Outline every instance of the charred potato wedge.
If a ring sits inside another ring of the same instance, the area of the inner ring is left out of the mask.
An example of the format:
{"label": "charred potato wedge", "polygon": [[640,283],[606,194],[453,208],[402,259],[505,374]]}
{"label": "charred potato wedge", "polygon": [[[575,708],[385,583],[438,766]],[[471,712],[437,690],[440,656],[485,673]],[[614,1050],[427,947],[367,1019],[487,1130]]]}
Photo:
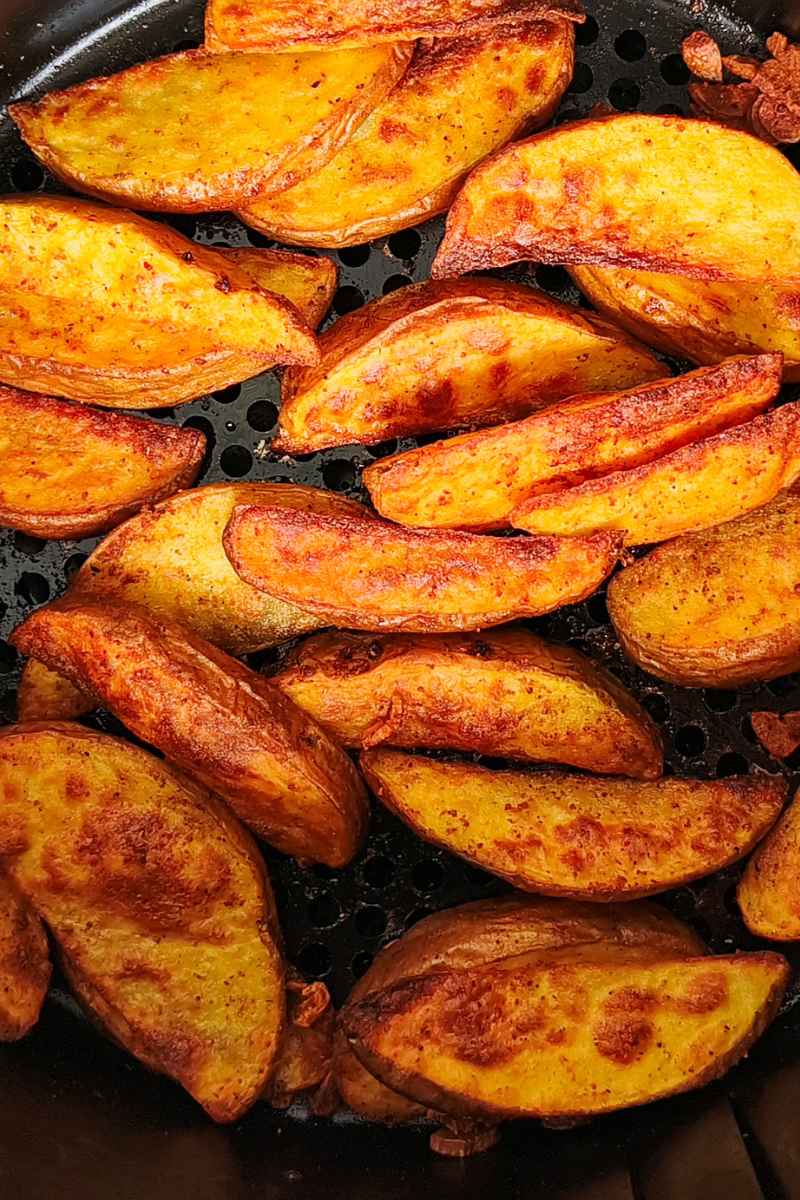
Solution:
{"label": "charred potato wedge", "polygon": [[495,529],[510,526],[512,512],[529,497],[624,467],[635,467],[696,439],[705,437],[759,414],[776,395],[781,383],[781,356],[777,354],[735,359],[718,366],[616,393],[579,395],[518,422],[465,434],[380,460],[364,470],[363,481],[377,510],[388,519],[413,527]]}
{"label": "charred potato wedge", "polygon": [[610,582],[607,607],[624,652],[647,672],[682,686],[732,688],[761,680],[768,680],[800,670],[800,497],[790,492],[781,495],[769,505],[736,520],[673,541],[625,568]]}
{"label": "charred potato wedge", "polygon": [[91,692],[138,737],[163,751],[167,757],[230,804],[239,818],[260,836],[288,854],[340,867],[352,859],[365,829],[367,809],[364,787],[349,758],[319,727],[270,683],[188,630],[136,606],[71,600],[40,609],[13,633],[14,644]]}
{"label": "charred potato wedge", "polygon": [[486,37],[458,38],[419,45],[406,75],[383,102],[378,105],[341,150],[318,172],[290,189],[258,199],[239,214],[245,222],[285,243],[337,247],[361,243],[417,223],[449,208],[469,168],[514,137],[547,123],[572,77],[574,62],[574,31],[569,23],[552,21],[495,31]]}
{"label": "charred potato wedge", "polygon": [[361,749],[383,744],[405,747],[449,748],[514,759],[566,763],[598,773],[657,779],[663,768],[659,732],[647,713],[615,679],[575,650],[550,644],[525,629],[504,629],[480,634],[424,636],[321,633],[303,642],[271,680],[340,743]]}
{"label": "charred potato wedge", "polygon": [[271,893],[260,856],[248,835],[213,797],[146,752],[126,742],[74,725],[58,723],[7,727],[0,734],[0,858],[14,884],[51,930],[78,998],[115,1039],[148,1066],[177,1080],[218,1122],[235,1120],[260,1096],[271,1072],[284,1029],[284,978]]}
{"label": "charred potato wedge", "polygon": [[321,359],[317,369],[285,372],[276,449],[298,454],[351,443],[371,444],[383,440],[470,425],[487,425],[524,416],[552,401],[590,390],[617,390],[663,377],[665,367],[649,352],[591,314],[557,302],[531,288],[499,280],[484,278],[407,286],[342,318],[320,337]]}
{"label": "charred potato wedge", "polygon": [[377,45],[354,51],[334,50],[297,54],[213,54],[201,49],[173,54],[51,94],[38,101],[12,104],[8,110],[28,145],[53,174],[77,189],[117,204],[153,211],[198,212],[236,207],[267,191],[278,191],[314,173],[328,161],[404,74],[413,51],[410,46]]}
{"label": "charred potato wedge", "polygon": [[40,919],[27,904],[7,875],[0,871],[0,1042],[10,1042],[18,1040],[27,1034],[37,1022],[49,985],[51,969],[47,938]]}
{"label": "charred potato wedge", "polygon": [[800,280],[800,234],[795,217],[800,198],[800,175],[777,149],[746,133],[713,122],[674,116],[630,113],[590,119],[565,125],[507,148],[473,171],[449,213],[445,236],[432,269],[439,278],[528,259],[543,263],[615,266],[676,274],[698,279],[797,284]]}
{"label": "charred potato wedge", "polygon": [[800,940],[800,899],[797,882],[800,877],[800,805],[796,795],[794,801],[749,861],[738,888],[737,898],[746,926],[757,936],[775,940]]}
{"label": "charred potato wedge", "polygon": [[91,410],[68,402],[0,386],[0,524],[40,538],[81,538],[111,529],[143,507],[192,484],[201,469],[206,440],[199,430],[166,426],[127,415]]}
{"label": "charred potato wedge", "polygon": [[379,520],[364,509],[360,515],[342,516],[250,505],[235,508],[224,535],[224,547],[236,572],[249,584],[320,617],[321,622],[369,631],[443,632],[480,629],[525,616],[539,615],[590,596],[614,567],[619,554],[616,536],[604,534],[588,539],[500,539],[447,531],[409,531]]}
{"label": "charred potato wedge", "polygon": [[623,536],[626,545],[654,543],[730,521],[768,503],[800,475],[800,404],[789,404],[698,443],[684,447],[640,467],[616,472],[568,489],[527,499],[512,513],[512,525],[538,535],[586,535],[611,530]]}
{"label": "charred potato wedge", "polygon": [[522,890],[599,902],[648,896],[708,875],[745,856],[777,820],[788,790],[783,779],[748,777],[710,781],[668,778],[652,782],[597,778],[553,772],[531,774],[491,770],[468,763],[448,763],[379,748],[361,753],[361,768],[374,794],[420,836],[513,883]]}

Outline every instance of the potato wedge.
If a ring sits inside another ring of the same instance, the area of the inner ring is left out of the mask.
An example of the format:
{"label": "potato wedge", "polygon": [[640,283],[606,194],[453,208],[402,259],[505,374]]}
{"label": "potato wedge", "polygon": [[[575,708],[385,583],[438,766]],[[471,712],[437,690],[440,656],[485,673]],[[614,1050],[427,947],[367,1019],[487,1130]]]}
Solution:
{"label": "potato wedge", "polygon": [[406,75],[383,102],[376,107],[343,148],[318,172],[290,189],[260,198],[239,214],[245,222],[285,243],[338,247],[360,243],[413,225],[448,208],[470,168],[511,139],[548,122],[572,77],[574,62],[574,31],[565,21],[550,21],[497,30],[486,37],[456,38],[419,45]]}
{"label": "potato wedge", "polygon": [[787,758],[800,747],[800,710],[781,714],[769,711],[755,711],[750,714],[751,726],[760,744],[775,758]]}
{"label": "potato wedge", "polygon": [[[405,935],[383,948],[351,990],[343,1014],[365,997],[401,980],[421,976],[445,968],[465,971],[477,965],[536,950],[600,942],[626,946],[644,946],[663,956],[696,956],[704,953],[704,945],[691,929],[675,919],[667,910],[645,902],[599,908],[591,905],[513,893],[496,899],[471,902],[433,914],[416,923]],[[333,1074],[341,1098],[352,1110],[369,1119],[392,1124],[423,1116],[425,1108],[384,1086],[363,1067],[350,1048],[340,1020],[335,1036]]]}
{"label": "potato wedge", "polygon": [[105,200],[145,210],[189,212],[234,208],[265,192],[282,190],[316,172],[330,159],[404,74],[412,53],[412,46],[386,44],[353,51],[335,50],[296,54],[213,54],[201,49],[176,53],[48,95],[38,101],[11,104],[8,110],[30,148],[55,175],[75,188]]}
{"label": "potato wedge", "polygon": [[628,546],[657,542],[729,521],[764,505],[797,479],[800,469],[800,403],[782,406],[749,422],[673,452],[640,467],[621,471],[560,491],[525,500],[512,514],[512,525],[538,535],[588,535],[603,530],[619,532]]}
{"label": "potato wedge", "polygon": [[643,342],[670,354],[702,364],[714,364],[729,356],[762,352],[781,352],[784,356],[783,374],[785,382],[800,382],[800,304],[797,288],[702,281],[674,275],[583,266],[570,269],[575,282],[604,316]]}
{"label": "potato wedge", "polygon": [[749,134],[709,121],[672,116],[631,113],[595,118],[565,125],[509,147],[473,172],[450,210],[445,236],[433,266],[433,276],[440,278],[528,259],[544,263],[605,265],[664,272],[707,280],[784,283],[800,283],[800,234],[795,217],[800,200],[800,175],[779,151]]}
{"label": "potato wedge", "polygon": [[369,444],[392,438],[471,425],[488,425],[526,415],[554,400],[588,390],[616,390],[663,377],[664,367],[652,354],[594,316],[555,301],[524,285],[485,278],[410,285],[343,317],[321,336],[319,369],[285,372],[276,449],[297,454],[350,443]]}
{"label": "potato wedge", "polygon": [[678,539],[655,550],[617,574],[608,588],[608,610],[624,652],[646,671],[682,686],[731,688],[800,671],[800,496],[785,492],[769,505],[734,521]]}
{"label": "potato wedge", "polygon": [[279,295],[293,304],[310,328],[315,329],[319,326],[329,309],[338,284],[338,268],[330,258],[283,250],[246,248],[230,249],[217,248],[217,252],[247,273],[259,287]]}
{"label": "potato wedge", "polygon": [[16,1041],[26,1035],[36,1023],[46,996],[51,974],[50,958],[46,934],[39,918],[23,899],[18,890],[5,873],[0,870],[0,1042]]}
{"label": "potato wedge", "polygon": [[260,836],[284,852],[332,866],[342,866],[354,856],[366,827],[367,805],[364,787],[349,757],[275,687],[192,632],[134,605],[70,600],[39,609],[13,633],[14,644],[92,692],[128,728],[230,804],[239,818]]}
{"label": "potato wedge", "polygon": [[778,354],[731,360],[721,365],[620,392],[573,397],[518,422],[465,434],[377,461],[363,472],[363,481],[377,510],[386,518],[413,527],[489,530],[509,527],[513,511],[529,497],[621,468],[640,465],[698,438],[705,437],[755,416],[766,408],[780,388],[782,360]]}
{"label": "potato wedge", "polygon": [[365,509],[358,515],[338,516],[250,504],[235,508],[222,541],[235,571],[248,583],[320,617],[323,623],[370,631],[442,632],[480,629],[525,616],[539,615],[590,596],[611,571],[618,558],[618,542],[613,534],[587,539],[500,539],[446,531],[409,531],[377,519]]}
{"label": "potato wedge", "polygon": [[343,1025],[358,1057],[385,1082],[437,1111],[490,1119],[523,1116],[551,1118],[584,1117],[644,1103],[704,1085],[721,1075],[742,1057],[775,1016],[791,975],[785,958],[770,952],[696,958],[659,958],[602,945],[533,952],[460,972],[442,971],[396,984],[348,1009]]}
{"label": "potato wedge", "polygon": [[200,430],[167,426],[128,415],[92,410],[65,401],[0,386],[0,524],[42,538],[79,538],[107,531],[147,505],[192,484],[201,470],[206,440]]}
{"label": "potato wedge", "polygon": [[599,902],[648,896],[713,873],[746,855],[776,821],[786,797],[787,785],[781,778],[749,777],[709,781],[667,778],[650,783],[623,779],[606,780],[557,772],[535,773],[493,771],[468,763],[447,763],[390,750],[364,750],[359,761],[368,784],[380,800],[422,837],[531,892]]}
{"label": "potato wedge", "polygon": [[39,721],[69,721],[78,719],[96,707],[96,699],[70,682],[61,675],[33,659],[28,659],[22,670],[17,693],[17,717],[20,722]]}
{"label": "potato wedge", "polygon": [[781,819],[750,859],[738,887],[737,898],[746,926],[757,936],[775,940],[800,940],[800,897],[797,884],[800,873],[800,805],[796,796]]}
{"label": "potato wedge", "polygon": [[75,725],[54,723],[7,727],[0,732],[0,857],[14,884],[49,926],[63,954],[67,973],[81,1001],[119,1043],[153,1069],[174,1078],[218,1121],[232,1121],[257,1100],[269,1077],[284,1029],[284,976],[272,896],[261,859],[251,838],[213,796],[137,746]]}
{"label": "potato wedge", "polygon": [[658,729],[638,702],[610,675],[573,649],[552,645],[523,628],[462,635],[373,635],[330,632],[313,636],[300,645],[270,680],[337,740],[347,746],[363,748],[384,744],[405,747],[449,748],[514,759],[566,763],[598,773],[657,779],[662,773],[662,747]]}

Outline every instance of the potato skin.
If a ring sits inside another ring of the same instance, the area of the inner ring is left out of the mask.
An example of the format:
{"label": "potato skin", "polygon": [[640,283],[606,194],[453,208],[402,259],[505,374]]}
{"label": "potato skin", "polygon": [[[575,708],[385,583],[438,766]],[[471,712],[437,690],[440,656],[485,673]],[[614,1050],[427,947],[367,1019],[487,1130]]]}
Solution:
{"label": "potato skin", "polygon": [[25,1036],[36,1024],[47,993],[51,972],[48,944],[44,928],[38,916],[26,903],[7,875],[0,870],[0,1042],[13,1042]]}
{"label": "potato skin", "polygon": [[522,890],[595,902],[632,899],[652,895],[712,873],[745,856],[778,819],[788,787],[782,778],[743,777],[713,781],[667,778],[651,782],[626,779],[601,779],[558,772],[530,773],[491,770],[468,763],[445,763],[384,748],[361,753],[361,769],[374,795],[422,837],[511,882]]}
{"label": "potato skin", "polygon": [[797,882],[800,869],[800,805],[796,794],[794,800],[775,827],[757,849],[749,861],[738,887],[737,898],[745,924],[752,933],[768,939],[793,941],[800,940],[800,907],[798,903]]}
{"label": "potato skin", "polygon": [[71,599],[40,609],[12,634],[16,646],[92,692],[141,739],[161,749],[170,760],[228,802],[242,821],[283,852],[340,867],[352,858],[362,838],[368,813],[363,784],[346,754],[296,706],[267,681],[174,622],[158,618],[138,606]]}
{"label": "potato skin", "polygon": [[[603,265],[663,272],[714,281],[793,283],[800,281],[800,235],[794,217],[800,198],[800,178],[780,152],[746,133],[701,119],[631,113],[591,119],[564,125],[508,147],[472,172],[450,211],[445,236],[431,270],[436,279],[528,259],[541,263]],[[687,211],[686,195],[695,196],[696,204]]]}
{"label": "potato skin", "polygon": [[657,779],[662,770],[662,748],[658,729],[634,698],[611,676],[575,650],[547,643],[523,628],[459,635],[377,635],[330,632],[309,637],[288,658],[271,681],[345,746],[364,748],[385,744],[404,747],[447,748],[521,760],[563,762],[599,773]]}
{"label": "potato skin", "polygon": [[738,687],[754,681],[774,679],[800,668],[800,495],[785,491],[770,504],[736,520],[674,540],[620,571],[608,586],[608,610],[624,652],[645,671],[685,687]]}
{"label": "potato skin", "polygon": [[651,353],[593,314],[557,302],[528,286],[487,278],[413,284],[344,316],[320,336],[321,361],[316,368],[285,372],[276,448],[297,454],[350,443],[372,444],[386,439],[468,426],[483,426],[524,416],[553,401],[585,391],[620,389],[663,377],[664,367]]}

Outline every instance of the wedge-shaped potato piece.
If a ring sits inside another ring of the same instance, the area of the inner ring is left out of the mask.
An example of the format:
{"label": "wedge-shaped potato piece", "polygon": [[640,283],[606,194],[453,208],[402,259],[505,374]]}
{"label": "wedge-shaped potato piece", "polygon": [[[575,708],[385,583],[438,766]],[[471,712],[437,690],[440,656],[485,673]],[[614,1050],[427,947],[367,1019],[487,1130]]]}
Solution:
{"label": "wedge-shaped potato piece", "polygon": [[800,404],[790,404],[637,468],[621,471],[561,491],[527,499],[512,515],[512,525],[536,534],[588,535],[605,529],[620,532],[627,546],[657,542],[734,519],[766,504],[800,475]]}
{"label": "wedge-shaped potato piece", "polygon": [[17,714],[19,722],[30,721],[56,720],[61,721],[76,720],[96,707],[96,699],[77,687],[68,680],[32,658],[26,662],[22,670],[17,695]]}
{"label": "wedge-shaped potato piece", "polygon": [[364,471],[363,480],[378,511],[387,518],[409,526],[481,529],[507,528],[514,510],[530,496],[623,467],[636,466],[695,439],[712,434],[762,412],[777,393],[781,380],[781,355],[764,355],[732,360],[719,366],[616,393],[577,396],[518,422],[465,434],[378,461]]}
{"label": "wedge-shaped potato piece", "polygon": [[374,109],[347,144],[317,174],[287,190],[260,198],[240,213],[244,221],[284,242],[321,246],[342,246],[362,242],[412,225],[449,208],[469,168],[518,134],[540,127],[549,120],[572,77],[574,61],[574,32],[568,23],[555,20],[495,31],[489,37],[457,38],[420,45],[406,75],[385,100]]}
{"label": "wedge-shaped potato piece", "polygon": [[745,923],[750,930],[758,936],[776,940],[800,940],[800,894],[797,881],[800,876],[800,805],[796,795],[794,801],[776,826],[749,861],[738,888],[737,897]]}
{"label": "wedge-shaped potato piece", "polygon": [[774,758],[788,758],[800,745],[800,710],[781,714],[769,711],[755,711],[750,714],[751,726],[759,742]]}
{"label": "wedge-shaped potato piece", "polygon": [[[401,980],[426,975],[444,968],[466,971],[475,966],[535,950],[547,950],[563,946],[601,943],[626,947],[647,946],[655,955],[689,957],[704,954],[704,947],[693,931],[670,915],[668,911],[651,904],[610,905],[601,909],[588,904],[515,894],[495,899],[473,902],[433,914],[414,925],[409,932],[379,952],[372,964],[351,990],[343,1015],[364,998]],[[364,1068],[352,1052],[340,1023],[335,1037],[334,1080],[342,1099],[352,1110],[369,1119],[393,1124],[425,1115],[423,1107],[384,1086]]]}
{"label": "wedge-shaped potato piece", "polygon": [[709,282],[652,272],[630,271],[613,268],[575,267],[570,271],[576,283],[603,315],[649,345],[676,356],[704,364],[714,364],[729,356],[759,352],[781,352],[784,356],[783,378],[788,382],[800,382],[800,304],[796,287]]}
{"label": "wedge-shaped potato piece", "polygon": [[66,972],[81,1001],[117,1041],[152,1068],[179,1081],[216,1121],[234,1120],[260,1096],[272,1068],[284,1028],[284,977],[272,896],[261,859],[250,837],[215,798],[137,746],[75,725],[54,723],[6,727],[0,735],[0,857],[14,884],[49,926],[63,955]]}
{"label": "wedge-shaped potato piece", "polygon": [[318,369],[285,372],[276,449],[300,453],[351,443],[374,443],[386,439],[468,425],[487,425],[525,415],[552,401],[587,390],[614,390],[663,377],[664,367],[652,354],[594,316],[554,301],[529,287],[486,278],[412,285],[339,319],[320,339],[322,356]]}
{"label": "wedge-shaped potato piece", "polygon": [[258,286],[290,301],[300,313],[304,321],[314,330],[319,326],[329,309],[337,287],[338,271],[336,264],[330,258],[283,250],[246,248],[222,249],[216,251],[247,273]]}
{"label": "wedge-shaped potato piece", "polygon": [[0,386],[0,524],[43,538],[75,538],[105,532],[145,506],[193,483],[201,468],[206,439],[199,430],[166,426],[123,414],[91,410],[68,402]]}
{"label": "wedge-shaped potato piece", "polygon": [[514,883],[523,890],[596,901],[644,897],[713,873],[745,855],[776,821],[786,796],[786,783],[780,778],[748,777],[710,781],[668,778],[654,782],[600,779],[557,772],[536,773],[496,772],[467,763],[447,763],[379,748],[363,752],[360,763],[368,783],[377,796],[421,836]]}
{"label": "wedge-shaped potato piece", "polygon": [[27,143],[45,165],[69,185],[112,202],[158,211],[196,212],[236,207],[267,191],[289,187],[322,167],[404,74],[413,48],[390,45],[297,54],[211,54],[204,50],[191,50],[143,63],[112,76],[94,79],[34,102],[12,104],[8,110]]}
{"label": "wedge-shaped potato piece", "polygon": [[159,618],[134,605],[93,603],[76,599],[40,609],[13,633],[15,644],[90,691],[138,736],[163,751],[166,756],[229,803],[239,817],[259,835],[287,853],[335,866],[342,866],[354,855],[366,826],[366,796],[360,779],[349,758],[319,727],[270,683],[176,623]]}
{"label": "wedge-shaped potato piece", "polygon": [[[5,873],[0,870],[0,1042],[15,1041],[23,1037],[37,1022],[48,988],[51,970],[47,938],[40,919],[22,898],[21,894]],[[5,801],[4,791],[0,783],[0,793]]]}
{"label": "wedge-shaped potato piece", "polygon": [[553,645],[522,628],[463,635],[365,635],[324,632],[303,642],[271,681],[343,745],[361,748],[384,744],[406,747],[450,748],[515,759],[566,763],[600,773],[656,779],[663,769],[659,731],[643,708],[615,679],[575,650]]}
{"label": "wedge-shaped potato piece", "polygon": [[779,955],[768,952],[705,958],[659,957],[602,945],[533,952],[459,972],[442,971],[393,985],[348,1010],[344,1024],[357,1056],[384,1081],[432,1108],[453,1114],[491,1118],[534,1116],[547,1118],[588,1116],[637,1105],[698,1087],[720,1076],[744,1055],[775,1015],[789,980],[789,964]]}
{"label": "wedge-shaped potato piece", "polygon": [[375,518],[364,508],[361,515],[338,516],[246,504],[235,509],[222,540],[235,571],[248,583],[320,617],[326,623],[370,631],[442,632],[479,629],[525,616],[539,615],[590,596],[614,567],[619,553],[615,535],[566,539],[495,538],[445,531],[409,531]]}
{"label": "wedge-shaped potato piece", "polygon": [[545,263],[606,265],[666,272],[700,279],[784,283],[800,283],[800,231],[795,218],[800,199],[800,176],[777,149],[746,133],[707,121],[662,115],[626,114],[590,119],[563,126],[510,147],[473,172],[449,213],[445,237],[433,267],[433,275],[442,277],[527,259]]}

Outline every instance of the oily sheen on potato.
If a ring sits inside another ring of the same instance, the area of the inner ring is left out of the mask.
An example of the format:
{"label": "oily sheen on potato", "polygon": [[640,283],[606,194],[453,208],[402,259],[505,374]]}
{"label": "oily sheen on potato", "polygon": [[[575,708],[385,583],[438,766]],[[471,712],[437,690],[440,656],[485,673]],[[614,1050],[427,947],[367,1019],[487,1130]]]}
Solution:
{"label": "oily sheen on potato", "polygon": [[8,727],[0,733],[0,859],[14,884],[48,926],[58,944],[69,980],[81,1002],[114,1038],[149,1067],[177,1079],[216,1121],[233,1121],[258,1099],[273,1067],[284,1027],[284,979],[272,898],[261,859],[250,837],[212,796],[137,746],[76,725],[54,723]]}
{"label": "oily sheen on potato", "polygon": [[756,936],[781,941],[800,940],[800,904],[798,900],[797,882],[800,871],[800,806],[796,797],[778,823],[750,859],[738,887],[737,898],[745,924]]}
{"label": "oily sheen on potato", "polygon": [[51,970],[48,942],[41,920],[26,902],[7,874],[0,868],[0,1042],[16,1041],[26,1035],[36,1023],[49,986]]}

